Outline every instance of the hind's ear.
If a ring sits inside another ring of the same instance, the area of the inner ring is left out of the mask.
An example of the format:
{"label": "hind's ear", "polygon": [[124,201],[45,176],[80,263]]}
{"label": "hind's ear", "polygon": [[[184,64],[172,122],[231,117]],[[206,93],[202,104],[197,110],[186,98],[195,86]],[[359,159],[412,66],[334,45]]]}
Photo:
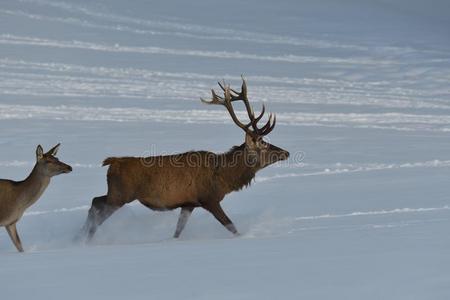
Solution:
{"label": "hind's ear", "polygon": [[46,153],[47,155],[56,156],[60,146],[60,143],[59,143],[51,149]]}
{"label": "hind's ear", "polygon": [[38,145],[36,151],[36,160],[38,161],[43,158],[44,155],[42,146],[40,145]]}

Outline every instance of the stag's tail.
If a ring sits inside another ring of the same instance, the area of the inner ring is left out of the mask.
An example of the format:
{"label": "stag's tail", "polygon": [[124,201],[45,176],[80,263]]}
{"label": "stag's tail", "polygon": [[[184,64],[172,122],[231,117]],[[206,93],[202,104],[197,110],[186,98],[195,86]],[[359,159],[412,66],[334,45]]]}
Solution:
{"label": "stag's tail", "polygon": [[114,163],[119,161],[119,158],[113,157],[108,157],[110,158],[106,158],[103,162],[102,166],[106,166],[114,164]]}

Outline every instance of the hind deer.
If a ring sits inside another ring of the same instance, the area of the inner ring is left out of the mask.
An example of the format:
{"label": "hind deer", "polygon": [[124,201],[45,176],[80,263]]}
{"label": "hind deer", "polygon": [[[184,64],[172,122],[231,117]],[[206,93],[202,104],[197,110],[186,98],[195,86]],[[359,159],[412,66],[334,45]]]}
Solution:
{"label": "hind deer", "polygon": [[43,152],[43,148],[39,145],[36,150],[36,163],[32,171],[26,179],[22,181],[16,181],[0,179],[0,225],[5,227],[12,241],[19,252],[24,252],[22,244],[16,228],[16,224],[20,219],[26,210],[38,200],[44,192],[48,186],[52,177],[64,173],[71,173],[72,167],[60,161],[55,157],[59,148],[60,144],[58,144],[46,153]]}
{"label": "hind deer", "polygon": [[[264,126],[258,128],[258,122],[263,118],[265,111],[264,104],[260,113],[256,118],[247,96],[247,86],[244,78],[241,91],[237,92],[224,83],[218,83],[225,95],[220,96],[212,89],[212,100],[201,99],[205,104],[220,105],[225,107],[235,124],[245,132],[245,142],[222,154],[216,154],[205,151],[196,151],[166,156],[156,156],[144,158],[136,157],[110,157],[103,162],[103,166],[109,166],[107,177],[108,188],[107,195],[94,198],[87,219],[80,236],[89,241],[94,235],[98,227],[118,209],[125,204],[137,200],[152,210],[169,210],[181,208],[174,237],[178,238],[185,226],[188,219],[195,208],[201,207],[208,211],[224,226],[233,234],[238,235],[238,231],[221,207],[220,203],[226,195],[249,185],[255,176],[256,172],[278,161],[285,160],[289,157],[289,152],[266,142],[262,139],[274,129],[276,122],[276,118],[272,113]],[[250,121],[246,124],[242,123],[236,116],[232,102],[243,101]]]}

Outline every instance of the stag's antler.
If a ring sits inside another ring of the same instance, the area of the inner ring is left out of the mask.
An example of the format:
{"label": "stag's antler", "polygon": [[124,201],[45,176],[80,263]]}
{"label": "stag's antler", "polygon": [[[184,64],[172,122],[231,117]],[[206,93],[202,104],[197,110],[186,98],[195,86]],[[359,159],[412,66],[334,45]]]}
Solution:
{"label": "stag's antler", "polygon": [[[235,91],[223,81],[222,83],[218,82],[219,85],[224,92],[224,96],[222,97],[217,95],[216,93],[212,88],[212,99],[210,100],[201,99],[202,102],[209,104],[217,104],[225,106],[236,125],[255,138],[263,137],[268,134],[274,129],[276,122],[276,116],[271,113],[267,122],[262,128],[258,128],[257,123],[263,118],[265,111],[265,105],[263,104],[261,112],[256,118],[247,96],[247,85],[245,80],[242,76],[243,83],[240,92]],[[247,111],[250,121],[247,125],[240,122],[235,113],[232,104],[235,101],[243,101]]]}

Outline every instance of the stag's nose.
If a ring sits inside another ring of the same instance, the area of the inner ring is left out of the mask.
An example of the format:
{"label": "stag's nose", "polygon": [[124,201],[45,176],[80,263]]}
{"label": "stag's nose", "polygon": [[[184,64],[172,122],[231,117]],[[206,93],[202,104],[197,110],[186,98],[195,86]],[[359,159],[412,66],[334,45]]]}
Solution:
{"label": "stag's nose", "polygon": [[284,151],[281,156],[282,160],[287,160],[289,158],[290,154],[288,151]]}
{"label": "stag's nose", "polygon": [[67,165],[66,172],[67,173],[73,172],[71,171],[73,170],[71,166]]}

